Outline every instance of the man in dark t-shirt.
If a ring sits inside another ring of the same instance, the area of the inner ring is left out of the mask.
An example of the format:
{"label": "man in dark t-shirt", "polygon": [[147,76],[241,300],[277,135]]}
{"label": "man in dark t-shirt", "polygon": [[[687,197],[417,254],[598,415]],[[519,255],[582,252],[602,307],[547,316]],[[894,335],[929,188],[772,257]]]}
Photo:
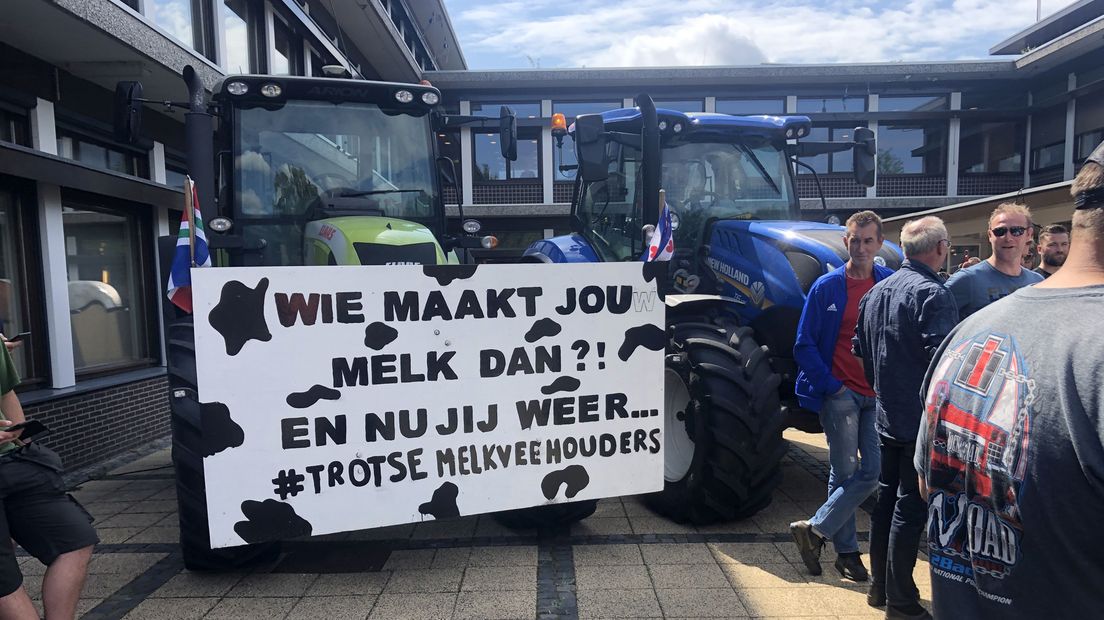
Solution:
{"label": "man in dark t-shirt", "polygon": [[925,379],[926,422],[921,424],[914,460],[929,507],[928,542],[935,618],[1076,619],[1101,617],[1101,589],[1104,582],[1104,527],[1104,381],[1104,326],[1098,318],[1104,303],[1104,144],[1100,145],[1071,185],[1075,200],[1070,253],[1062,269],[1042,283],[1022,289],[966,319],[945,339]]}
{"label": "man in dark t-shirt", "polygon": [[861,360],[851,353],[860,300],[877,282],[893,274],[888,268],[875,264],[874,259],[883,242],[880,218],[871,211],[862,211],[849,217],[844,238],[850,258],[845,265],[819,278],[810,289],[798,327],[794,355],[800,370],[794,389],[803,408],[817,412],[829,446],[830,469],[828,499],[810,519],[790,523],[790,530],[806,567],[813,576],[821,574],[819,559],[825,540],[831,538],[837,551],[836,570],[848,580],[867,581],[868,573],[860,558],[855,521],[855,510],[876,489],[880,467],[880,446],[875,424],[876,417],[874,392],[867,381]]}
{"label": "man in dark t-shirt", "polygon": [[1041,264],[1034,271],[1045,279],[1052,275],[1064,264],[1070,249],[1069,229],[1061,225],[1056,224],[1045,227],[1040,234],[1038,246],[1040,250]]}

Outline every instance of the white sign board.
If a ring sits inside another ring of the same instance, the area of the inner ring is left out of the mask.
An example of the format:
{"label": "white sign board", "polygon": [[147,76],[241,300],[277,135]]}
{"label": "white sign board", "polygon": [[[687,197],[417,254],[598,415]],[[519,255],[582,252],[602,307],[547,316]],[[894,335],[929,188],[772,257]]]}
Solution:
{"label": "white sign board", "polygon": [[310,534],[315,535],[564,502],[657,491],[662,488],[664,308],[642,263],[627,264],[240,268],[193,269],[198,396],[202,405],[204,466],[212,547],[223,547]]}

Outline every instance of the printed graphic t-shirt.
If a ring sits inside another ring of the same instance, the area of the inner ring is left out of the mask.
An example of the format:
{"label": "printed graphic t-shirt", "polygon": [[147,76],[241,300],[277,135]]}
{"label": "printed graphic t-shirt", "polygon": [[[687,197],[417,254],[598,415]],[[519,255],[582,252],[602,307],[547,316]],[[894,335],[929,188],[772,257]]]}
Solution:
{"label": "printed graphic t-shirt", "polygon": [[[918,438],[914,463],[929,487],[928,539],[934,611],[936,618],[1100,618],[1100,594],[1104,576],[1104,394],[1104,324],[1092,319],[1104,305],[1104,285],[1071,289],[1024,288],[962,322],[945,340],[925,378],[925,417]],[[1039,330],[1038,325],[1065,326],[1059,329]]]}
{"label": "printed graphic t-shirt", "polygon": [[959,271],[952,275],[946,283],[947,288],[954,294],[959,311],[960,319],[964,319],[975,312],[1023,287],[1041,282],[1044,278],[1032,270],[1022,269],[1018,276],[1009,276],[999,271],[987,261],[983,261],[976,265]]}
{"label": "printed graphic t-shirt", "polygon": [[873,288],[875,281],[873,277],[866,279],[854,279],[847,277],[846,281],[847,287],[847,304],[843,314],[838,338],[835,345],[832,364],[832,374],[847,387],[865,396],[873,397],[875,394],[866,379],[861,360],[851,353],[852,343],[858,318],[859,304],[863,296]]}

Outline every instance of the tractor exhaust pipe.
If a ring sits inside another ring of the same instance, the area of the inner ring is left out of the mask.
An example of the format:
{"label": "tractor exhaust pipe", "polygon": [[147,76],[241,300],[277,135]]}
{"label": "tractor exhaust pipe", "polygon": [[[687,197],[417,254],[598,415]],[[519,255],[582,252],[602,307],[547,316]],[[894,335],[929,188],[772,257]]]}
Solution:
{"label": "tractor exhaust pipe", "polygon": [[188,65],[183,69],[182,76],[188,90],[188,103],[189,111],[185,113],[186,161],[188,172],[194,182],[203,220],[207,223],[218,214],[215,203],[214,168],[213,116],[208,112],[204,84],[192,66]]}
{"label": "tractor exhaust pipe", "polygon": [[643,164],[642,169],[642,195],[643,219],[646,223],[658,222],[662,207],[659,194],[661,180],[660,161],[660,136],[658,124],[658,118],[654,102],[649,95],[642,93],[636,97],[636,104],[642,115],[642,127],[641,131]]}

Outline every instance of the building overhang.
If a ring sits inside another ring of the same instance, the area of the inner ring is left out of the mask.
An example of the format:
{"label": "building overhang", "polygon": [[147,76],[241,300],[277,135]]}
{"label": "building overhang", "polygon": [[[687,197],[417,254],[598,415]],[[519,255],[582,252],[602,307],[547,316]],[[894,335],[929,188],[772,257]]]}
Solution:
{"label": "building overhang", "polygon": [[442,70],[467,70],[468,66],[448,12],[442,0],[421,0],[407,5],[411,15],[423,35],[423,39],[437,67]]}
{"label": "building overhang", "polygon": [[1079,0],[990,48],[989,53],[993,55],[1019,55],[1041,46],[1101,16],[1104,12],[1104,0]]}
{"label": "building overhang", "polygon": [[182,190],[120,173],[90,166],[82,163],[14,144],[0,142],[0,173],[54,185],[153,206],[182,209],[184,200]]}
{"label": "building overhang", "polygon": [[358,46],[382,80],[396,82],[418,82],[421,78],[421,70],[399,33],[379,2],[371,1],[354,2],[346,1],[332,4],[333,16],[349,40],[356,41]]}

